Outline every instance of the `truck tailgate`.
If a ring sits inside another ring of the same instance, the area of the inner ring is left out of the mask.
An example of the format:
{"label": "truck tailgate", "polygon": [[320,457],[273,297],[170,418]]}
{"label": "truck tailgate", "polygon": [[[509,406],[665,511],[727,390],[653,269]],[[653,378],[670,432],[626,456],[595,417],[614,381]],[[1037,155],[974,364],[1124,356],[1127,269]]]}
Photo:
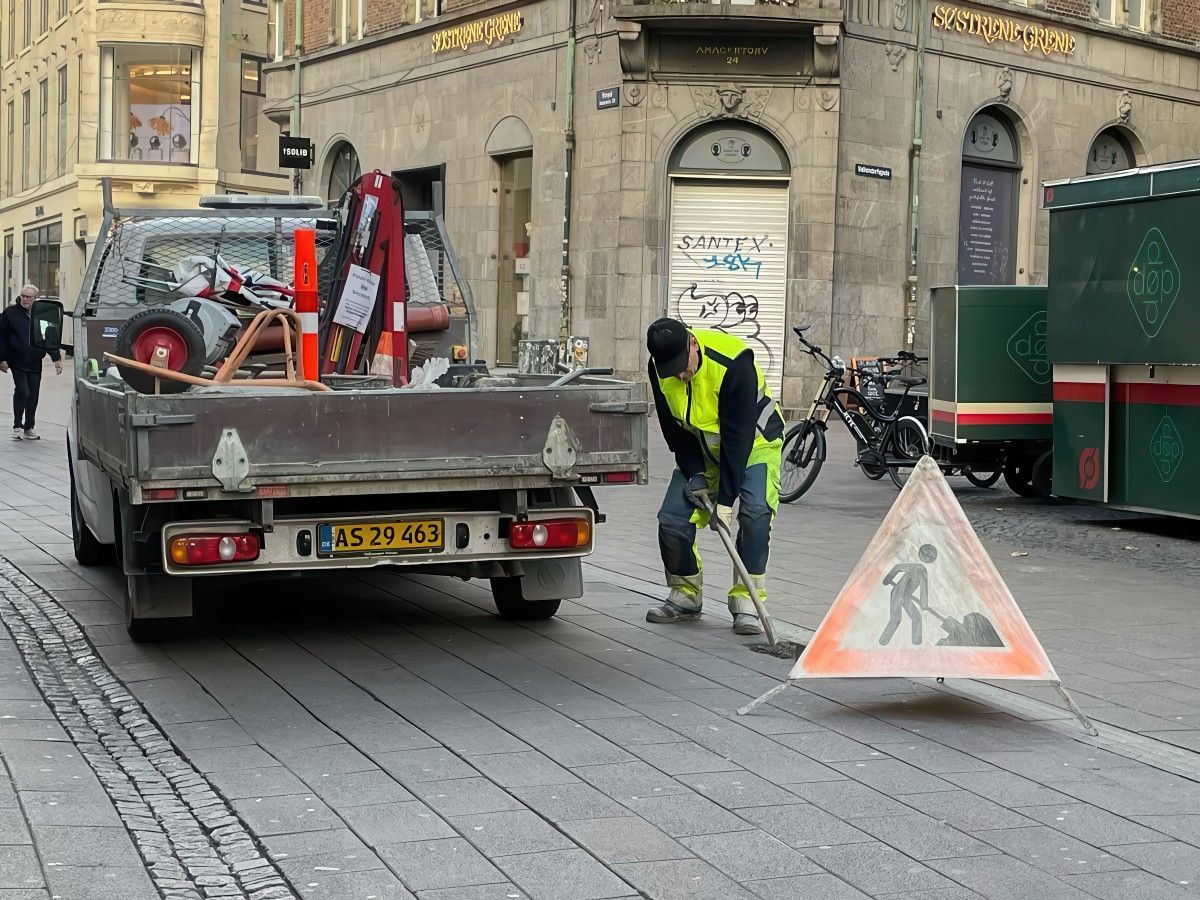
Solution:
{"label": "truck tailgate", "polygon": [[229,492],[249,492],[268,485],[289,484],[289,496],[339,493],[337,484],[358,492],[369,482],[388,492],[492,489],[594,483],[603,473],[630,473],[630,480],[646,480],[647,387],[625,382],[600,382],[557,387],[368,391],[314,393],[264,389],[191,392],[158,396],[117,392],[94,385],[80,384],[81,449],[92,461],[132,482],[130,487],[220,487]]}

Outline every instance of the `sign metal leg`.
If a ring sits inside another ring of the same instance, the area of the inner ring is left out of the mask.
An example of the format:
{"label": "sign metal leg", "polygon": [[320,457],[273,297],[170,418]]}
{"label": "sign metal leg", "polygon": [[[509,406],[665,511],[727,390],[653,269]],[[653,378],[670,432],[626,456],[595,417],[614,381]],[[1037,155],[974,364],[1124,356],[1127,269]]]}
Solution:
{"label": "sign metal leg", "polygon": [[789,686],[790,682],[786,681],[771,689],[759,697],[736,711],[739,716],[748,714],[752,712],[758,707],[783,691]]}
{"label": "sign metal leg", "polygon": [[1084,727],[1087,732],[1092,736],[1098,737],[1099,733],[1093,724],[1077,705],[1060,681],[1053,684],[1060,695],[1061,695],[1071,712],[1075,715]]}

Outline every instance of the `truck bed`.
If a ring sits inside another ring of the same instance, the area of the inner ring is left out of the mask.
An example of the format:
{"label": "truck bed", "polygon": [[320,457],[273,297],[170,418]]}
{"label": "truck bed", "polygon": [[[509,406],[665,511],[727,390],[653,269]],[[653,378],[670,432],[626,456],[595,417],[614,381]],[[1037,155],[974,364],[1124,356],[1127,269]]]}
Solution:
{"label": "truck bed", "polygon": [[183,499],[215,499],[232,496],[320,497],[344,494],[523,489],[596,484],[608,480],[644,484],[647,477],[646,421],[647,393],[645,385],[602,379],[581,380],[565,386],[480,387],[433,390],[360,390],[317,393],[274,389],[208,389],[168,395],[147,395],[122,391],[120,382],[78,381],[79,453],[128,487],[132,503],[155,499],[146,493],[155,489],[191,490]]}

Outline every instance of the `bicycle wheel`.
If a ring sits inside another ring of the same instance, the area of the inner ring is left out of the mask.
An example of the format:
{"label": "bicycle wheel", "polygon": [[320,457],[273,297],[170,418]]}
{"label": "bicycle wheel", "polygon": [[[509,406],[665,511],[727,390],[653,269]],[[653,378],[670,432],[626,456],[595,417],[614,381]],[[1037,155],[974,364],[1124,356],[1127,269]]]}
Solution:
{"label": "bicycle wheel", "polygon": [[804,421],[793,427],[786,435],[783,443],[780,476],[780,501],[790,504],[807,491],[815,480],[826,458],[826,437],[823,428],[810,421]]}
{"label": "bicycle wheel", "polygon": [[888,466],[888,474],[895,485],[900,489],[904,487],[916,464],[929,450],[929,443],[927,433],[918,420],[905,416],[899,421],[891,439],[890,454],[906,461],[902,463],[895,463]]}
{"label": "bicycle wheel", "polygon": [[989,488],[995,485],[1003,474],[1003,469],[996,469],[995,471],[979,474],[968,468],[961,472],[967,480],[976,487],[983,488]]}

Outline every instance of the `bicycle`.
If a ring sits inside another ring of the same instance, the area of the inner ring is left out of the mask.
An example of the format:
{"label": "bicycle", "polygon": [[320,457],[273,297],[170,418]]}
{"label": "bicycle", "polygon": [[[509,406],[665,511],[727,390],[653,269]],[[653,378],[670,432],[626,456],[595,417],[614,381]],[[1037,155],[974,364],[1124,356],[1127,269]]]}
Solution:
{"label": "bicycle", "polygon": [[[807,491],[815,480],[826,458],[827,446],[825,433],[830,412],[835,411],[856,441],[858,452],[855,462],[867,477],[875,481],[887,473],[898,488],[903,488],[912,466],[931,449],[925,425],[914,417],[901,414],[908,395],[913,387],[926,383],[926,379],[903,376],[894,371],[877,373],[849,367],[839,358],[830,356],[803,336],[809,325],[792,326],[806,353],[825,365],[826,371],[821,387],[813,400],[807,417],[792,427],[785,436],[782,451],[780,500],[789,504]],[[887,415],[858,390],[845,384],[847,374],[903,385],[904,391],[894,412]],[[916,355],[902,351],[896,358],[884,359],[881,363],[899,365],[921,361]],[[850,398],[859,408],[851,410],[843,400],[843,396]]]}

